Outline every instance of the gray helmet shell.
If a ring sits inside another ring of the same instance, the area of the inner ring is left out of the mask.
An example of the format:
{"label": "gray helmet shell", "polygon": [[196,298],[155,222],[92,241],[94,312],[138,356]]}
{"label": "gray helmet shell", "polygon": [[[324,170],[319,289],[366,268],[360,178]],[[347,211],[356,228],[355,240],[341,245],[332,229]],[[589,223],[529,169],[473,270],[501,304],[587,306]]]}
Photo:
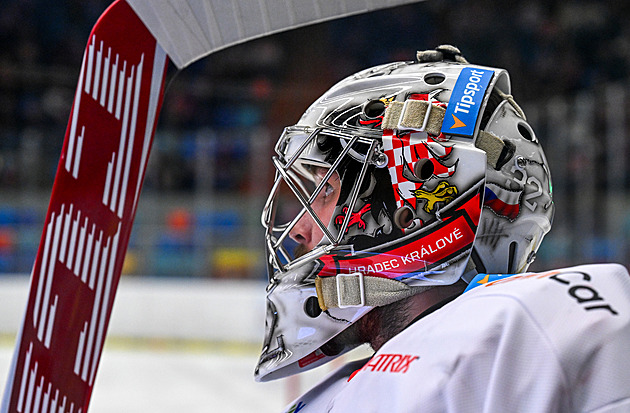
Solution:
{"label": "gray helmet shell", "polygon": [[[510,80],[506,70],[469,64],[455,53],[456,58],[445,61],[397,62],[364,70],[341,81],[321,96],[306,111],[297,124],[286,129],[276,147],[276,181],[263,212],[263,224],[267,231],[270,282],[267,291],[266,337],[255,375],[257,381],[271,380],[304,371],[327,362],[354,347],[337,342],[333,339],[372,309],[437,286],[470,280],[476,273],[509,273],[526,271],[546,233],[550,230],[554,210],[549,170],[541,145],[521,110],[510,95]],[[296,176],[308,176],[309,165],[325,166],[340,176],[342,191],[331,222],[319,220],[309,202],[322,190],[321,185],[311,194],[302,194],[298,185],[289,185],[301,200],[302,210],[294,220],[277,228],[273,223],[280,185]],[[490,73],[489,81],[472,103],[479,108],[467,137],[446,129],[462,73]],[[315,249],[303,256],[294,258],[285,246],[291,226],[304,214],[314,215],[325,236]],[[424,115],[405,125],[405,113],[415,116],[415,108],[424,108]],[[438,130],[427,112],[441,114]],[[403,111],[392,116],[395,107]]]}

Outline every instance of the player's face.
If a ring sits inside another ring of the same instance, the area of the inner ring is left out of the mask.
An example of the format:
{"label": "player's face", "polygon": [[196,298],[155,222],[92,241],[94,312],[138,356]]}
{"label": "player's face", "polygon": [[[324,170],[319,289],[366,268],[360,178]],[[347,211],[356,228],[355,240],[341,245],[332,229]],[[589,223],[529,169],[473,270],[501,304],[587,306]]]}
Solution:
{"label": "player's face", "polygon": [[[330,177],[314,201],[311,206],[324,225],[328,225],[332,218],[335,207],[339,198],[341,183],[338,173],[334,172]],[[290,237],[299,244],[300,244],[295,253],[296,257],[304,254],[312,250],[322,239],[324,235],[320,228],[310,215],[306,212],[289,233]],[[313,167],[312,170],[315,180],[314,184],[319,186],[328,171],[328,168],[318,167]]]}

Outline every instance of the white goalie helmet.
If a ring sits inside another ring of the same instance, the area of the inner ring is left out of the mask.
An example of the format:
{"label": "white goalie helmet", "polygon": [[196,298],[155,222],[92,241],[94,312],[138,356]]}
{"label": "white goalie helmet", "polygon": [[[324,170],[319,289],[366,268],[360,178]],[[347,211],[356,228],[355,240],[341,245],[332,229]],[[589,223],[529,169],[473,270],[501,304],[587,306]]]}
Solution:
{"label": "white goalie helmet", "polygon": [[286,128],[276,146],[276,178],[262,215],[266,236],[268,271],[266,333],[255,375],[257,381],[271,380],[302,372],[327,362],[356,346],[333,339],[372,309],[432,288],[469,280],[478,273],[513,273],[526,271],[551,224],[554,210],[549,169],[542,149],[522,110],[510,95],[510,80],[506,70],[469,64],[453,46],[441,46],[435,50],[418,53],[418,61],[392,63],[364,70],[339,82],[311,105],[296,125]]}

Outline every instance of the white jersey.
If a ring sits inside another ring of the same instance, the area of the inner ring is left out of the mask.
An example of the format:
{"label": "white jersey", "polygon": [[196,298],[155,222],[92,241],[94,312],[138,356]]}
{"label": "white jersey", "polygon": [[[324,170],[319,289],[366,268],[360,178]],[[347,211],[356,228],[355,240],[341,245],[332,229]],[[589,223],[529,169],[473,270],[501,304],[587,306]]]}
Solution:
{"label": "white jersey", "polygon": [[481,275],[474,279],[465,293],[445,306],[414,323],[389,341],[367,362],[354,362],[341,368],[287,407],[286,412],[398,412],[630,412],[630,277],[624,267],[614,264],[580,266],[542,273],[534,273],[506,276]]}

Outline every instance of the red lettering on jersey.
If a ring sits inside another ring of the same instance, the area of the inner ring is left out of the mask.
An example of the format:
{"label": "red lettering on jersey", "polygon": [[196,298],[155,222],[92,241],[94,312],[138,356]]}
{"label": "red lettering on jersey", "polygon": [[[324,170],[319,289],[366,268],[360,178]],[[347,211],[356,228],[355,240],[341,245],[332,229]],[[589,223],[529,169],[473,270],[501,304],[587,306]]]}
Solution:
{"label": "red lettering on jersey", "polygon": [[378,354],[373,357],[361,368],[352,373],[348,379],[348,381],[352,380],[359,372],[364,371],[391,373],[399,373],[403,374],[407,373],[412,362],[419,359],[419,356],[398,354]]}

